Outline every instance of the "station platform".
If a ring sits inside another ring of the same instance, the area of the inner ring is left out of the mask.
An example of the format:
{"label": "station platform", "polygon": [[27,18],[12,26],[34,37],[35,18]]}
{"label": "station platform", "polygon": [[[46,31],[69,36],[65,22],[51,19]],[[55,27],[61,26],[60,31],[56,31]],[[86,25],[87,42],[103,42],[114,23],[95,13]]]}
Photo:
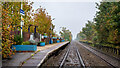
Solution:
{"label": "station platform", "polygon": [[15,56],[14,54],[12,58],[8,60],[4,60],[2,61],[2,65],[3,67],[10,66],[18,66],[23,67],[30,66],[39,67],[47,57],[48,55],[56,50],[69,43],[69,41],[65,42],[62,42],[58,43],[50,44],[43,46],[37,46],[37,51],[33,52],[26,52],[16,53]]}
{"label": "station platform", "polygon": [[[42,47],[38,47],[38,49],[36,49],[40,52],[37,52],[35,55],[34,53],[34,57],[33,55],[29,60],[26,60],[24,64],[21,66],[35,66],[39,67],[43,62],[45,59],[49,54],[57,49],[58,49],[63,46],[67,44],[68,43],[70,42],[60,42],[62,43],[51,44],[53,45],[48,45],[43,48]],[[39,50],[40,50],[41,51],[39,51]]]}

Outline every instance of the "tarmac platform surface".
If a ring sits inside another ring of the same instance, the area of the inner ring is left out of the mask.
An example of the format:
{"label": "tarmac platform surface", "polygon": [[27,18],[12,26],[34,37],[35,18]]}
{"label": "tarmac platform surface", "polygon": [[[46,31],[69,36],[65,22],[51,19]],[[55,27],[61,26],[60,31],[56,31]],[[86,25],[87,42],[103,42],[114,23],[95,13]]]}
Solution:
{"label": "tarmac platform surface", "polygon": [[61,47],[70,42],[68,42],[67,40],[67,42],[63,42],[51,44],[43,46],[37,46],[37,51],[35,52],[25,52],[17,53],[14,55],[13,56],[11,59],[7,60],[3,60],[2,62],[2,66],[23,66],[21,67],[28,66],[36,66],[34,67],[38,66],[36,67],[40,66],[48,55],[48,54]]}

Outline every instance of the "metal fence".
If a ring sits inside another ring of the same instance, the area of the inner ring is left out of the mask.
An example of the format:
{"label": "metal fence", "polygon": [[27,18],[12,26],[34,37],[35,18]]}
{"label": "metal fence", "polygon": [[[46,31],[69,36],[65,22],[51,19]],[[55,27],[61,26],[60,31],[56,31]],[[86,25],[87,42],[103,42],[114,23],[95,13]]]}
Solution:
{"label": "metal fence", "polygon": [[[100,45],[96,44],[94,44],[94,48],[95,47],[103,51],[113,54],[119,55],[120,57],[120,48],[115,48],[107,46]],[[80,41],[80,42],[89,44],[90,46],[92,43]]]}

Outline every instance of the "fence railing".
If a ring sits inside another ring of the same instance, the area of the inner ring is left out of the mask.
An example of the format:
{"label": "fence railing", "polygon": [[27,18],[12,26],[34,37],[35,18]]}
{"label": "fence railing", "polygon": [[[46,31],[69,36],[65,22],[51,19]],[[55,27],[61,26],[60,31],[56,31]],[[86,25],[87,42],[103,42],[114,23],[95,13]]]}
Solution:
{"label": "fence railing", "polygon": [[115,48],[106,46],[98,45],[96,45],[94,46],[101,50],[112,53],[119,55],[120,55],[120,49],[119,48]]}
{"label": "fence railing", "polygon": [[[95,47],[103,51],[113,54],[113,53],[120,56],[120,48],[115,48],[107,46],[100,45],[96,44],[94,44],[94,48]],[[91,44],[93,43],[85,42],[80,41],[80,42],[90,44]]]}

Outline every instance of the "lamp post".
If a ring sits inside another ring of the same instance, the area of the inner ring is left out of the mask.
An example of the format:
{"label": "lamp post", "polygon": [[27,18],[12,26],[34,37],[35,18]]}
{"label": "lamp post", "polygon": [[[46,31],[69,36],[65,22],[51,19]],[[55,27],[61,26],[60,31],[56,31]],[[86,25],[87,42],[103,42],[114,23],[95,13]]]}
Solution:
{"label": "lamp post", "polygon": [[[52,35],[50,32],[50,45],[52,40]],[[51,26],[50,29],[52,33],[52,31],[53,27],[52,29],[52,24],[51,22]],[[54,18],[50,21],[55,20],[55,18]]]}

